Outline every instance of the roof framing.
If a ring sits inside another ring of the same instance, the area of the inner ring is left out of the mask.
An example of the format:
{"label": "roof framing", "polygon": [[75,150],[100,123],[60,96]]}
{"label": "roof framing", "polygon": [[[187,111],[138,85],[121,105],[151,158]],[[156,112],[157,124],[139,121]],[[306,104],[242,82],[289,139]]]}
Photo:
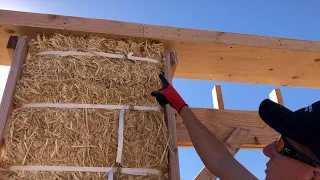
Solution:
{"label": "roof framing", "polygon": [[179,59],[179,66],[177,66],[174,77],[179,78],[186,78],[247,83],[292,86],[297,86],[317,88],[320,87],[320,83],[317,78],[320,74],[320,42],[280,38],[221,32],[182,28],[159,26],[97,19],[34,13],[0,10],[0,65],[10,65],[11,61],[6,50],[5,46],[8,39],[11,35],[20,35],[32,38],[38,33],[64,31],[73,34],[96,34],[121,38],[144,38],[162,41],[166,46],[168,51],[172,51],[176,52]]}

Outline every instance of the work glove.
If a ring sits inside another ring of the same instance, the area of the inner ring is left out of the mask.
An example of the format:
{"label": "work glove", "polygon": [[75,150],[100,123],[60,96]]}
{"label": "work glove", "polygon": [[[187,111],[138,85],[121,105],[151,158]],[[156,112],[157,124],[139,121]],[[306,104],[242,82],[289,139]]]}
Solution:
{"label": "work glove", "polygon": [[159,76],[159,79],[160,77],[162,83],[162,87],[160,90],[152,92],[151,95],[154,96],[161,106],[163,106],[167,104],[170,104],[172,108],[173,108],[179,113],[183,106],[187,105],[180,95],[174,88],[161,73]]}

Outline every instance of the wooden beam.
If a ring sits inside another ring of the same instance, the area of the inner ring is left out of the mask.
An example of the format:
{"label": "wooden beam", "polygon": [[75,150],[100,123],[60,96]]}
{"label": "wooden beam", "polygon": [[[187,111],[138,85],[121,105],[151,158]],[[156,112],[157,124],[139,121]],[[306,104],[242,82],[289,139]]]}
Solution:
{"label": "wooden beam", "polygon": [[[169,155],[168,153],[169,161],[169,180],[179,180],[180,178],[179,158],[178,151],[177,139],[176,128],[175,113],[173,109],[170,105],[166,105],[164,110],[166,123],[169,133]],[[164,52],[165,64],[165,70],[164,75],[166,79],[167,79],[169,83],[172,83],[171,66],[171,59],[176,57],[170,57],[175,55],[175,53],[167,52],[168,51]]]}
{"label": "wooden beam", "polygon": [[270,100],[271,100],[279,104],[284,106],[284,103],[281,91],[280,89],[276,88],[277,89],[273,89],[273,90],[269,95]]}
{"label": "wooden beam", "polygon": [[[246,142],[249,137],[249,131],[240,128],[236,128],[232,133],[228,139],[225,143],[225,145],[230,153],[234,156],[238,151],[241,146]],[[214,180],[218,178],[219,177],[214,176],[205,166],[200,172],[194,179],[195,180]]]}
{"label": "wooden beam", "polygon": [[231,33],[171,27],[156,26],[143,24],[75,17],[46,14],[18,12],[14,11],[0,10],[0,65],[10,65],[11,61],[6,50],[6,45],[8,37],[12,35],[23,36],[30,38],[34,38],[37,34],[48,33],[62,32],[73,35],[97,35],[115,38],[150,39],[164,43],[168,51],[173,51],[179,53],[179,64],[174,75],[175,78],[187,78],[256,84],[263,84],[289,86],[296,86],[316,88],[320,88],[320,83],[317,78],[320,74],[320,42],[268,37]]}
{"label": "wooden beam", "polygon": [[[9,43],[7,44],[16,44],[16,47],[12,46],[10,47],[15,49],[14,52],[12,61],[12,65],[11,65],[3,95],[0,107],[0,134],[1,138],[0,143],[0,148],[2,148],[4,143],[2,137],[6,122],[10,115],[12,111],[14,106],[13,101],[13,96],[15,87],[21,71],[21,68],[26,59],[28,51],[27,48],[27,43],[24,37],[20,37],[16,38],[10,38]],[[10,42],[10,41],[14,41],[17,40],[17,42]]]}
{"label": "wooden beam", "polygon": [[[255,149],[260,149],[273,142],[279,138],[279,134],[262,121],[257,111],[232,110],[214,109],[196,108],[192,108],[193,112],[198,118],[209,130],[215,134],[215,135],[220,141],[225,142],[232,133],[234,129],[239,128],[244,129],[250,131],[250,136],[246,142],[240,148]],[[178,140],[178,145],[182,147],[193,147],[190,137],[186,128],[180,116],[178,114],[176,117],[177,136]]]}

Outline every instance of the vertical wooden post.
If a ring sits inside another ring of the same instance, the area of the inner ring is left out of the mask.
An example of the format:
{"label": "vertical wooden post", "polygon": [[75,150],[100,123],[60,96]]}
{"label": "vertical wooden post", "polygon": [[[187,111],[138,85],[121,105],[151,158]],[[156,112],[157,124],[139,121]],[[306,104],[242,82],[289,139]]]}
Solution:
{"label": "vertical wooden post", "polygon": [[[169,180],[180,180],[180,176],[178,148],[177,142],[176,125],[175,113],[173,108],[169,105],[166,105],[164,110],[165,118],[167,125],[169,133]],[[172,83],[171,64],[172,59],[176,59],[175,53],[169,52],[164,52],[165,64],[164,75],[166,79],[167,79],[169,83]]]}
{"label": "vertical wooden post", "polygon": [[25,38],[21,36],[20,37],[12,36],[11,36],[8,42],[7,48],[10,49],[14,49],[11,66],[3,95],[0,107],[0,134],[1,138],[0,143],[0,149],[3,145],[3,137],[2,139],[4,129],[6,122],[10,115],[13,109],[13,98],[15,87],[21,71],[21,68],[26,59],[28,50],[27,49],[27,42]]}
{"label": "vertical wooden post", "polygon": [[212,93],[213,105],[215,109],[224,109],[224,104],[223,99],[221,86],[219,85],[215,85],[212,90]]}
{"label": "vertical wooden post", "polygon": [[276,88],[276,89],[273,90],[269,95],[270,100],[271,100],[279,104],[284,106],[284,103],[282,95],[281,90]]}

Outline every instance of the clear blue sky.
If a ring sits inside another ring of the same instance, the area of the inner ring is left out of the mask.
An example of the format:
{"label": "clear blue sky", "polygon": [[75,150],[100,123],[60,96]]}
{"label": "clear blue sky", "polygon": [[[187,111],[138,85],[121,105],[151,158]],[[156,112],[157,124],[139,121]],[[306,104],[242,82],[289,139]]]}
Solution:
{"label": "clear blue sky", "polygon": [[[51,13],[76,16],[144,23],[148,24],[163,25],[219,31],[282,37],[309,40],[320,40],[320,35],[319,31],[320,25],[318,19],[319,13],[320,1],[313,0],[303,1],[291,1],[287,0],[279,1],[272,0],[268,1],[255,1],[251,0],[239,1],[231,0],[227,2],[212,0],[205,1],[201,0],[180,1],[170,1],[166,0],[158,1],[144,1],[140,0],[130,1],[124,1],[92,0],[84,2],[73,0],[64,1],[60,0],[51,1],[33,0],[1,0],[0,8],[33,12]],[[226,109],[253,110],[257,110],[259,104],[263,99],[268,97],[274,86],[231,83],[227,83],[212,81],[189,80],[183,79],[174,79],[173,83],[182,96],[190,106],[195,107],[212,108],[211,88],[216,84],[222,85],[222,87]],[[293,110],[300,108],[320,99],[320,90],[316,89],[312,89],[284,87],[280,87],[282,91],[284,100],[286,106]],[[241,150],[235,157],[261,180],[265,178],[264,170],[267,159],[260,150]],[[179,150],[180,156],[181,179],[188,180],[192,180],[198,172],[202,169],[203,165],[193,148],[184,148]]]}

